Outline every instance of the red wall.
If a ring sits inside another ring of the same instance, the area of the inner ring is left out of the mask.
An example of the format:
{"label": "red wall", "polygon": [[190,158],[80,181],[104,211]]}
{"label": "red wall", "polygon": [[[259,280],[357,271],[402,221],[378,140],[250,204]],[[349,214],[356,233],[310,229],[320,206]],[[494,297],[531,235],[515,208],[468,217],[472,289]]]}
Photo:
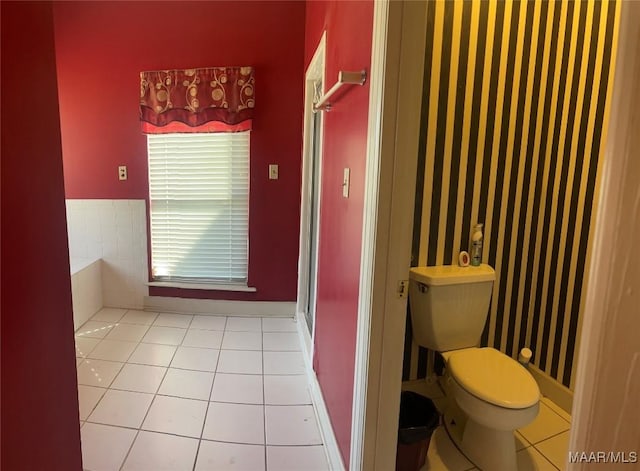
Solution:
{"label": "red wall", "polygon": [[[335,101],[330,112],[325,114],[324,131],[321,205],[314,366],[331,419],[334,430],[345,464],[349,463],[357,317],[361,250],[369,86],[367,82],[363,87],[351,87]],[[327,31],[326,90],[334,84],[339,70],[355,71],[370,68],[373,16],[373,1],[343,1],[321,2],[307,2],[305,45],[305,65],[309,64],[323,31]],[[349,198],[343,198],[341,185],[345,166],[351,169],[351,185]]]}
{"label": "red wall", "polygon": [[70,277],[69,268],[54,46],[53,19],[50,3],[37,2],[1,2],[2,134],[2,204],[1,222],[2,294],[2,368],[2,449],[1,468],[7,470],[51,470],[72,471],[81,469],[81,459]]}
{"label": "red wall", "polygon": [[[298,252],[303,99],[303,77],[305,2],[181,2],[60,2],[54,8],[66,194],[67,198],[148,199],[146,139],[141,132],[138,112],[140,71],[147,70],[234,65],[253,65],[256,71],[256,109],[251,141],[251,169],[249,285],[257,287],[257,293],[222,293],[152,288],[151,295],[202,297],[234,299],[293,301],[296,297]],[[117,165],[128,165],[129,180],[120,183],[117,178]],[[268,180],[268,164],[279,164],[279,181]]]}

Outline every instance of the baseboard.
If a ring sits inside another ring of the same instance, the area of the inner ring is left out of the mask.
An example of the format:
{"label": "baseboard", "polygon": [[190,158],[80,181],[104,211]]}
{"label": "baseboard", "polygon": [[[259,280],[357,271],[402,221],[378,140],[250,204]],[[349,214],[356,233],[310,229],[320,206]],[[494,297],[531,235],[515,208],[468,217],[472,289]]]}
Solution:
{"label": "baseboard", "polygon": [[294,317],[296,302],[241,301],[217,300],[184,298],[172,297],[150,296],[145,296],[144,301],[144,309],[148,311],[155,311],[181,313],[213,315],[238,316],[286,317]]}
{"label": "baseboard", "polygon": [[298,332],[301,343],[303,345],[305,354],[307,358],[311,358],[312,354],[312,339],[306,324],[306,319],[303,313],[298,312],[296,315],[296,319],[298,328]]}
{"label": "baseboard", "polygon": [[[318,380],[312,366],[311,356],[308,354],[303,354],[313,404],[323,441],[329,465],[329,469],[333,471],[346,471],[342,458],[333,430],[330,418]],[[306,322],[303,315],[298,312],[298,334],[302,345],[307,346],[307,340],[310,348],[311,338],[306,327]]]}
{"label": "baseboard", "polygon": [[572,411],[573,398],[574,392],[544,372],[534,365],[530,364],[528,368],[538,385],[542,394],[547,397],[556,404],[568,414],[570,415]]}

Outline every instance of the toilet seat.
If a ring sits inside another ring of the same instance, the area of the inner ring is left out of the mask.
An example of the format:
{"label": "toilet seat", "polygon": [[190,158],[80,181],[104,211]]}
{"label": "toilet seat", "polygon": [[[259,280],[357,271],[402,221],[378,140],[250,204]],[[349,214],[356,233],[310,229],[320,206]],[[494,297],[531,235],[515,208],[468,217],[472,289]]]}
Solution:
{"label": "toilet seat", "polygon": [[510,409],[522,409],[533,406],[539,401],[540,392],[537,384],[529,372],[516,361],[495,349],[487,347],[485,348],[472,348],[450,353],[447,357],[447,364],[450,373],[457,383],[469,393],[484,401],[497,406]]}

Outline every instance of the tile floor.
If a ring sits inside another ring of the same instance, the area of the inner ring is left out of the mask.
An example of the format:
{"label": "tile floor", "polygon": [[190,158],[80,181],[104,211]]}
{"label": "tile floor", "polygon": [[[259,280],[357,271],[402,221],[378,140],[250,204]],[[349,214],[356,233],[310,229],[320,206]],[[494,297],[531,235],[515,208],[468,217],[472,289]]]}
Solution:
{"label": "tile floor", "polygon": [[92,471],[121,470],[153,471],[168,470],[244,470],[248,471],[329,470],[326,454],[309,392],[295,324],[291,318],[228,317],[169,314],[106,308],[96,314],[76,332],[76,347],[83,461],[84,469]]}
{"label": "tile floor", "polygon": [[[566,467],[570,422],[570,416],[547,398],[543,398],[541,402],[538,416],[532,423],[516,432],[517,459],[519,471],[564,471]],[[439,426],[433,434],[429,447],[426,464],[421,471],[457,471],[478,470],[456,447],[451,440],[443,426]],[[437,384],[428,384],[424,381],[403,382],[403,389],[417,392],[433,399],[436,406],[441,410],[444,404],[444,395]]]}
{"label": "tile floor", "polygon": [[[209,470],[283,471],[328,470],[328,462],[307,385],[304,363],[293,320],[284,318],[229,317],[171,314],[104,308],[76,332],[81,431],[84,469],[89,471],[124,470],[150,471]],[[544,397],[537,419],[516,433],[519,471],[564,470],[567,453],[570,416]],[[424,471],[464,471],[477,469],[455,447],[442,426],[433,434]],[[413,390],[432,398],[438,407],[442,407],[445,398],[438,386],[419,381],[403,384],[403,388]]]}

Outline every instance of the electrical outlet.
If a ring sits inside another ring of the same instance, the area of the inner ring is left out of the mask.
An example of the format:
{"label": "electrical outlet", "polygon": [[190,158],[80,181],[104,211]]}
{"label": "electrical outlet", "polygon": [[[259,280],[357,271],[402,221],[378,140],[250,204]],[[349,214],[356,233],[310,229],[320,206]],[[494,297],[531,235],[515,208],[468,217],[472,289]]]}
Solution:
{"label": "electrical outlet", "polygon": [[127,180],[127,167],[125,166],[119,166],[118,168],[118,172],[119,180],[124,181],[122,180]]}
{"label": "electrical outlet", "polygon": [[278,165],[276,164],[270,164],[269,167],[269,179],[272,180],[277,180],[278,178]]}

